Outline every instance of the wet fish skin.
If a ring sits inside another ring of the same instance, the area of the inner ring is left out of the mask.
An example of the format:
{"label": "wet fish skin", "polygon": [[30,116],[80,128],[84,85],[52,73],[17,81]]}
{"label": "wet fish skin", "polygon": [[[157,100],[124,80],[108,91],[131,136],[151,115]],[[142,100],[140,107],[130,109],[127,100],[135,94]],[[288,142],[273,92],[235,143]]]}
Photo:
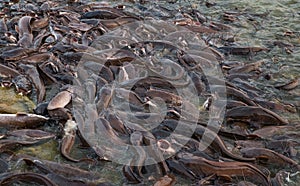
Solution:
{"label": "wet fish skin", "polygon": [[143,144],[143,135],[141,132],[137,131],[136,131],[130,134],[130,141],[133,148],[136,153],[135,154],[133,160],[132,158],[132,162],[134,162],[135,167],[131,168],[134,170],[136,169],[137,175],[141,178],[143,177],[142,170],[145,161],[147,157],[147,155],[145,151],[142,146]]}
{"label": "wet fish skin", "polygon": [[40,63],[47,61],[53,57],[53,54],[51,53],[38,53],[40,54],[35,54],[28,57],[22,59],[22,62],[27,63],[31,63],[35,64]]}
{"label": "wet fish skin", "polygon": [[0,32],[2,33],[6,33],[8,30],[6,23],[6,18],[2,18],[0,21]]}
{"label": "wet fish skin", "polygon": [[19,20],[17,29],[19,34],[19,38],[18,45],[25,48],[29,48],[33,43],[33,38],[31,26],[31,22],[35,19],[30,16],[24,16]]}
{"label": "wet fish skin", "polygon": [[4,59],[6,61],[16,61],[22,59],[26,57],[30,54],[36,51],[34,49],[26,48],[16,47],[18,48],[16,48],[9,50],[3,52],[0,56],[0,58]]}
{"label": "wet fish skin", "polygon": [[236,107],[232,109],[228,110],[226,114],[227,118],[238,119],[249,119],[253,121],[256,121],[262,124],[267,125],[277,124],[278,125],[286,125],[289,123],[286,119],[281,117],[277,114],[276,113],[262,107],[252,106],[239,106],[241,107]]}
{"label": "wet fish skin", "polygon": [[55,183],[50,180],[45,176],[41,174],[29,172],[25,172],[27,173],[13,173],[8,175],[2,179],[1,178],[0,185],[7,186],[15,184],[13,183],[19,184],[23,182],[31,183],[36,183],[41,185],[50,186],[57,186]]}
{"label": "wet fish skin", "polygon": [[255,63],[246,64],[242,66],[235,67],[229,70],[229,74],[233,74],[238,73],[238,74],[243,73],[249,73],[249,72],[258,70],[259,67],[265,63],[265,61],[263,60],[259,60],[261,61],[253,62]]}
{"label": "wet fish skin", "polygon": [[28,165],[33,165],[37,167],[40,171],[47,173],[54,173],[63,176],[67,178],[74,179],[85,179],[92,180],[100,178],[100,175],[97,173],[88,171],[72,166],[68,164],[45,160],[40,160],[34,157],[25,157],[20,159],[24,160]]}
{"label": "wet fish skin", "polygon": [[33,141],[46,139],[53,138],[55,135],[51,133],[36,129],[18,129],[20,130],[9,131],[7,134],[7,138],[14,137],[12,138],[17,138],[21,141],[22,138],[27,140],[29,139]]}
{"label": "wet fish skin", "polygon": [[149,90],[146,92],[146,96],[147,96],[152,99],[156,97],[158,97],[164,99],[165,102],[169,104],[173,104],[177,106],[183,105],[182,104],[183,101],[181,97],[171,93],[165,91],[159,90]]}
{"label": "wet fish skin", "polygon": [[117,14],[113,12],[106,10],[97,10],[99,11],[94,11],[88,12],[83,15],[82,15],[81,19],[89,19],[93,18],[102,19],[114,19],[119,17],[123,15],[119,14]]}
{"label": "wet fish skin", "polygon": [[23,113],[18,113],[16,114],[0,114],[0,126],[7,127],[20,128],[25,127],[27,128],[36,127],[46,122],[49,118],[40,115]]}
{"label": "wet fish skin", "polygon": [[287,157],[272,150],[266,148],[251,147],[247,148],[244,148],[240,150],[244,157],[254,157],[258,159],[261,158],[264,160],[265,159],[268,161],[266,162],[273,165],[276,164],[282,166],[287,165],[298,170],[300,170],[300,165],[295,161]]}
{"label": "wet fish skin", "polygon": [[220,152],[224,155],[232,159],[240,161],[244,161],[248,162],[255,161],[255,158],[247,158],[240,156],[234,154],[228,150],[223,141],[217,134],[213,134],[214,132],[208,129],[203,127],[204,126],[199,125],[195,130],[193,135],[197,140],[201,140],[204,134],[207,136],[215,136],[215,137],[212,142],[210,146],[211,146],[216,150]]}
{"label": "wet fish skin", "polygon": [[208,160],[204,158],[191,155],[187,153],[183,153],[178,155],[179,157],[179,162],[181,163],[187,168],[193,172],[198,176],[208,175],[215,174],[218,176],[239,176],[243,177],[245,176],[250,177],[255,176],[260,182],[262,184],[266,186],[271,186],[271,182],[269,176],[265,175],[264,173],[254,166],[248,163],[236,162],[217,162]]}
{"label": "wet fish skin", "polygon": [[132,167],[128,166],[129,165],[124,165],[122,171],[124,175],[128,181],[130,183],[135,184],[143,182],[141,181],[143,180],[139,179],[137,175],[133,172]]}
{"label": "wet fish skin", "polygon": [[178,160],[173,159],[170,159],[166,160],[166,162],[171,171],[175,173],[180,174],[192,180],[196,179],[197,176],[191,171],[189,170],[184,166],[180,163],[179,162]]}
{"label": "wet fish skin", "polygon": [[65,123],[64,134],[63,138],[61,142],[60,151],[63,157],[65,157],[67,160],[75,162],[79,162],[80,160],[73,158],[70,155],[70,153],[75,142],[76,129],[77,125],[74,121],[70,120],[69,120]]}
{"label": "wet fish skin", "polygon": [[275,88],[285,90],[290,90],[295,89],[298,85],[299,87],[300,82],[300,78],[296,78],[287,83],[282,85],[279,85],[275,86]]}
{"label": "wet fish skin", "polygon": [[72,97],[72,93],[66,90],[59,92],[57,95],[52,98],[47,107],[48,110],[53,110],[61,108],[63,108],[70,102]]}
{"label": "wet fish skin", "polygon": [[24,34],[22,38],[20,38],[17,44],[22,47],[24,48],[28,48],[32,46],[33,42],[33,35],[31,34]]}
{"label": "wet fish skin", "polygon": [[0,75],[6,77],[11,77],[13,78],[19,75],[21,75],[18,71],[14,69],[1,64],[0,65]]}
{"label": "wet fish skin", "polygon": [[42,80],[38,71],[35,66],[31,65],[27,65],[21,64],[20,65],[19,67],[23,68],[25,72],[31,80],[37,91],[37,102],[40,103],[43,101],[46,94],[46,92],[43,80]]}
{"label": "wet fish skin", "polygon": [[23,16],[18,22],[18,26],[17,30],[19,34],[19,39],[21,39],[24,35],[25,34],[31,34],[32,32],[30,24],[31,22],[34,18],[30,16]]}
{"label": "wet fish skin", "polygon": [[225,46],[223,47],[219,47],[218,50],[224,51],[224,53],[235,55],[246,55],[255,53],[265,51],[267,52],[270,51],[268,48],[262,47],[235,47],[229,46]]}

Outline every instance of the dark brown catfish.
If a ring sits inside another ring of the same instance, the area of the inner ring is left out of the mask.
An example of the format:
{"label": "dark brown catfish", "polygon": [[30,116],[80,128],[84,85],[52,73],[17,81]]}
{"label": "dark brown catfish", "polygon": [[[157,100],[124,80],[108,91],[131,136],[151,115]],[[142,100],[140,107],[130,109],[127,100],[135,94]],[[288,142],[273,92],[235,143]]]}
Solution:
{"label": "dark brown catfish", "polygon": [[0,53],[0,58],[5,59],[3,60],[7,60],[16,61],[26,57],[30,54],[36,51],[33,49],[26,48],[22,48],[18,47],[19,48],[15,48],[10,50],[4,51],[1,55]]}
{"label": "dark brown catfish", "polygon": [[100,76],[109,82],[113,81],[114,80],[114,76],[111,70],[109,70],[111,69],[105,66],[106,65],[101,64],[101,61],[99,62],[88,61],[83,64],[83,65],[85,69],[85,70],[93,72],[98,75]]}
{"label": "dark brown catfish", "polygon": [[157,140],[154,135],[150,132],[146,131],[140,131],[143,133],[144,141],[145,144],[151,147],[152,148],[147,149],[148,158],[146,158],[150,161],[153,161],[159,164],[159,168],[162,174],[167,174],[171,171],[170,170],[167,165],[163,156],[163,154],[159,148],[158,148],[157,144]]}
{"label": "dark brown catfish", "polygon": [[229,46],[225,46],[223,47],[222,47],[217,48],[225,53],[235,55],[245,55],[252,54],[263,51],[267,51],[267,52],[270,50],[264,47],[237,47]]}
{"label": "dark brown catfish", "polygon": [[[137,174],[139,177],[143,177],[142,170],[144,164],[147,157],[147,155],[143,147],[142,148],[143,142],[143,135],[141,132],[137,131],[136,131],[130,134],[130,141],[134,151],[134,156],[131,163],[132,165],[134,162],[134,165],[136,169]],[[135,170],[134,167],[133,170]]]}
{"label": "dark brown catfish", "polygon": [[256,99],[255,97],[255,102],[259,104],[261,106],[265,108],[269,109],[273,111],[285,112],[287,111],[292,113],[296,113],[297,111],[296,106],[292,104],[290,104],[279,102],[265,100],[258,97]]}
{"label": "dark brown catfish", "polygon": [[195,86],[197,93],[198,96],[205,91],[205,87],[206,89],[205,85],[201,79],[200,75],[199,75],[196,73],[192,71],[189,72],[189,77],[190,77],[192,81],[194,86]]}
{"label": "dark brown catfish", "polygon": [[5,172],[9,169],[9,165],[8,162],[1,158],[0,159],[0,174],[4,173]]}
{"label": "dark brown catfish", "polygon": [[[159,88],[163,87],[165,91],[171,92],[173,93],[177,93],[177,91],[173,84],[166,80],[165,80],[162,78],[152,76],[148,76],[150,77],[143,78],[137,81],[133,81],[134,84],[129,84],[128,88],[134,87],[132,88],[135,89],[138,87],[143,87],[145,91],[146,90],[149,90],[151,88],[156,89],[154,88]],[[135,92],[137,92],[136,90]]]}
{"label": "dark brown catfish", "polygon": [[27,57],[21,60],[24,62],[27,63],[40,63],[44,62],[48,60],[52,57],[52,54],[50,53],[38,53],[40,54],[35,54],[31,56]]}
{"label": "dark brown catfish", "polygon": [[26,74],[27,75],[29,76],[35,87],[37,91],[37,102],[40,103],[43,101],[45,96],[46,92],[43,80],[42,80],[38,71],[35,66],[31,65],[27,65],[21,64],[20,67],[23,68]]}
{"label": "dark brown catfish", "polygon": [[242,152],[243,156],[253,158],[253,157],[258,159],[265,160],[264,162],[268,163],[269,164],[275,164],[281,166],[290,166],[294,168],[294,167],[298,170],[300,170],[300,168],[299,164],[295,161],[287,157],[272,150],[265,148],[249,147],[251,148],[245,148],[241,149],[241,154]]}
{"label": "dark brown catfish", "polygon": [[0,65],[0,76],[11,77],[13,78],[21,74],[16,70],[1,64]]}
{"label": "dark brown catfish", "polygon": [[6,22],[6,18],[2,18],[0,21],[0,33],[6,33],[8,30]]}
{"label": "dark brown catfish", "polygon": [[251,106],[239,106],[241,107],[236,107],[232,109],[228,110],[226,114],[227,118],[238,119],[245,119],[261,123],[261,124],[272,125],[284,125],[288,124],[288,121],[277,114],[267,109],[261,107]]}
{"label": "dark brown catfish", "polygon": [[197,176],[191,171],[180,163],[179,164],[178,160],[172,159],[167,159],[166,162],[170,170],[175,173],[184,176],[184,177],[192,180],[196,178]]}
{"label": "dark brown catfish", "polygon": [[265,126],[259,129],[254,131],[253,134],[261,138],[267,138],[265,139],[272,138],[280,134],[285,133],[288,131],[296,131],[298,130],[294,127],[290,125],[287,125],[283,126]]}
{"label": "dark brown catfish", "polygon": [[281,85],[274,86],[276,87],[274,88],[285,90],[291,90],[296,88],[300,83],[300,78],[295,78],[297,79],[292,80],[289,82],[285,84]]}
{"label": "dark brown catfish", "polygon": [[49,186],[57,186],[55,183],[50,180],[45,176],[41,174],[29,172],[24,172],[26,173],[12,173],[2,177],[0,183],[0,185],[7,186],[15,185],[16,184],[18,185],[24,183],[22,184],[28,183],[26,184],[31,184],[35,183],[40,185]]}
{"label": "dark brown catfish", "polygon": [[22,38],[19,39],[18,44],[20,46],[25,48],[29,48],[33,43],[33,35],[31,34],[24,34]]}
{"label": "dark brown catfish", "polygon": [[47,17],[39,19],[35,19],[31,22],[31,26],[32,30],[37,30],[47,27],[49,24],[49,18]]}
{"label": "dark brown catfish", "polygon": [[33,20],[34,19],[30,16],[24,16],[19,20],[18,25],[18,27],[16,27],[19,34],[19,39],[18,44],[23,47],[27,48],[32,45],[33,39],[32,31],[31,27],[31,23]]}
{"label": "dark brown catfish", "polygon": [[123,14],[118,13],[106,10],[99,10],[95,11],[91,11],[84,14],[83,14],[81,18],[84,19],[89,19],[93,18],[100,19],[114,19],[122,16]]}
{"label": "dark brown catfish", "polygon": [[16,130],[8,132],[6,136],[6,139],[13,140],[18,140],[18,143],[23,144],[32,144],[37,142],[43,140],[49,139],[55,137],[55,135],[51,133],[40,130],[34,129],[19,129],[21,130]]}
{"label": "dark brown catfish", "polygon": [[195,138],[201,142],[205,144],[206,142],[201,140],[203,139],[201,138],[205,139],[204,136],[204,135],[209,138],[211,137],[215,137],[214,138],[211,142],[210,147],[218,151],[222,154],[232,159],[242,161],[253,161],[256,159],[252,158],[245,158],[234,154],[228,150],[225,144],[221,138],[215,133],[207,128],[202,127],[204,126],[198,125],[194,132],[194,138]]}
{"label": "dark brown catfish", "polygon": [[261,60],[253,63],[246,64],[242,66],[235,67],[230,70],[229,71],[230,74],[239,73],[247,73],[253,71],[258,70],[258,69],[264,62],[265,61]]}
{"label": "dark brown catfish", "polygon": [[234,176],[245,177],[255,177],[256,180],[262,184],[266,186],[271,186],[270,178],[266,175],[260,170],[254,166],[250,164],[241,162],[219,162],[208,160],[202,157],[199,157],[191,155],[186,153],[176,155],[179,157],[179,162],[181,163],[195,174],[198,176],[207,176],[212,174],[216,174],[218,176],[223,176],[230,177]]}
{"label": "dark brown catfish", "polygon": [[47,108],[48,110],[52,110],[60,108],[64,108],[71,100],[72,96],[72,93],[66,90],[60,92],[55,96],[53,97],[49,103]]}
{"label": "dark brown catfish", "polygon": [[109,105],[112,99],[113,91],[113,89],[109,87],[104,86],[104,88],[103,86],[99,92],[98,99],[97,104],[96,102],[98,112],[100,112],[107,108],[108,108]]}
{"label": "dark brown catfish", "polygon": [[105,27],[109,29],[113,29],[122,25],[131,23],[137,21],[138,21],[138,19],[134,17],[124,16],[120,17],[119,17],[115,19],[102,19],[100,20],[101,24],[105,26]]}
{"label": "dark brown catfish", "polygon": [[107,121],[108,121],[113,129],[117,132],[123,134],[127,134],[128,132],[123,122],[122,121],[118,116],[114,114],[108,113],[106,116]]}
{"label": "dark brown catfish", "polygon": [[[173,61],[169,59],[162,59],[157,63],[161,63],[162,65],[157,68],[158,69],[157,71],[155,67],[148,66],[148,69],[152,72],[161,77],[164,79],[175,80],[182,79],[184,75],[185,70],[184,69],[184,68],[180,66],[180,65]],[[169,73],[166,76],[165,72]],[[175,75],[174,73],[175,71]]]}
{"label": "dark brown catfish", "polygon": [[133,91],[122,88],[116,88],[114,89],[116,97],[123,99],[121,100],[126,100],[126,102],[129,102],[134,105],[140,106],[144,104],[143,100],[134,92]]}
{"label": "dark brown catfish", "polygon": [[161,90],[156,90],[152,89],[154,90],[149,90],[146,92],[146,96],[147,96],[152,99],[156,97],[163,99],[166,103],[173,104],[178,106],[182,105],[183,100],[182,99],[180,96],[174,94]]}
{"label": "dark brown catfish", "polygon": [[166,175],[160,178],[156,182],[153,186],[173,186],[175,184],[176,180],[174,175],[169,174],[167,175]]}
{"label": "dark brown catfish", "polygon": [[[221,138],[213,131],[200,125],[196,125],[198,126],[194,129],[194,133],[192,137],[200,142],[203,147],[207,145],[212,149],[219,152],[223,155],[232,159],[240,161],[253,161],[256,159],[254,158],[247,158],[240,156],[234,154],[228,150],[225,144]],[[166,119],[161,123],[161,127],[162,126],[168,130],[174,131],[176,129],[178,122],[177,120],[170,119]],[[203,136],[210,137],[214,138],[212,139],[211,140],[211,144],[206,144],[207,142],[203,140],[205,139]],[[189,121],[181,121],[187,123],[183,123],[180,125],[187,125],[187,129],[192,123],[190,125]],[[201,147],[197,143],[197,148]],[[191,139],[190,144],[194,143]]]}
{"label": "dark brown catfish", "polygon": [[31,23],[32,20],[33,22],[33,18],[30,16],[24,16],[19,20],[18,25],[18,27],[16,28],[19,34],[19,38],[21,38],[25,35],[23,34],[31,34],[32,31],[30,23]]}
{"label": "dark brown catfish", "polygon": [[[257,105],[247,94],[240,90],[237,90],[239,89],[233,87],[227,86],[226,88],[226,92],[228,96],[232,96],[233,97],[239,101],[241,101],[247,104],[248,105],[255,106]],[[214,91],[218,91],[219,92],[224,90],[225,88],[221,85],[215,85],[211,87],[212,90],[212,87]]]}
{"label": "dark brown catfish", "polygon": [[68,164],[53,162],[54,161],[40,160],[36,159],[32,157],[23,158],[23,160],[29,165],[33,165],[43,172],[48,173],[54,173],[63,176],[67,178],[78,179],[86,179],[90,180],[99,179],[100,177],[100,175],[94,172],[88,171],[72,166]]}
{"label": "dark brown catfish", "polygon": [[[99,157],[106,160],[112,159],[114,157],[123,155],[124,151],[123,151],[125,146],[126,140],[120,138],[114,130],[106,119],[102,117],[100,117],[95,121],[94,122],[94,131],[93,131],[89,134],[85,134],[85,136],[97,137],[98,142],[94,142],[90,143],[91,146]],[[120,148],[114,148],[116,147],[122,147]]]}
{"label": "dark brown catfish", "polygon": [[135,174],[131,166],[125,165],[124,164],[122,171],[124,175],[125,176],[129,183],[134,184],[141,183],[142,181],[138,176],[137,174],[136,176],[136,172]]}
{"label": "dark brown catfish", "polygon": [[201,33],[216,33],[218,32],[208,27],[199,25],[189,25],[184,27],[194,32]]}
{"label": "dark brown catfish", "polygon": [[16,114],[0,114],[0,126],[3,127],[14,127],[18,128],[25,127],[27,128],[36,127],[48,121],[48,118],[40,115],[23,113],[18,113]]}
{"label": "dark brown catfish", "polygon": [[64,136],[61,142],[60,150],[62,155],[67,159],[74,162],[79,162],[80,160],[75,159],[70,156],[70,153],[75,142],[75,137],[77,124],[73,121],[72,120],[68,120],[65,125],[64,132]]}
{"label": "dark brown catfish", "polygon": [[52,180],[58,185],[62,186],[66,185],[79,186],[113,186],[113,184],[107,182],[103,182],[98,180],[94,180],[88,181],[90,180],[79,179],[67,178],[58,174],[52,173],[48,173],[47,176],[50,180]]}
{"label": "dark brown catfish", "polygon": [[[36,144],[42,142],[43,142],[48,139],[52,138],[55,136],[52,134],[41,134],[45,136],[40,137],[26,136],[20,136],[18,137],[14,136],[10,136],[8,135],[4,140],[3,138],[0,142],[0,152],[9,151],[14,149],[22,145],[31,145]],[[31,132],[34,133],[42,133],[40,132]],[[28,130],[27,128],[26,130]],[[18,133],[20,133],[19,131]],[[28,133],[27,131],[26,133]]]}

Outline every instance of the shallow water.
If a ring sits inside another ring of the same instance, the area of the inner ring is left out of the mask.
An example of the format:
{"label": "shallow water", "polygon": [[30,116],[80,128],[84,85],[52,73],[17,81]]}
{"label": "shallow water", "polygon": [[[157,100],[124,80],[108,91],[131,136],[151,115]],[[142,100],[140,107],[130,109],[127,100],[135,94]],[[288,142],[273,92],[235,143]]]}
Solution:
{"label": "shallow water", "polygon": [[[223,21],[225,23],[232,26],[235,36],[235,44],[242,46],[257,46],[270,48],[271,52],[259,53],[250,59],[239,56],[232,56],[230,60],[237,60],[246,62],[255,61],[262,59],[266,59],[265,70],[271,72],[272,78],[268,81],[261,78],[259,83],[266,85],[274,85],[281,82],[286,82],[289,80],[300,76],[300,66],[299,62],[300,56],[300,17],[299,13],[300,3],[294,0],[276,1],[252,1],[240,0],[238,1],[233,0],[229,1],[215,1],[216,5],[209,8],[200,3],[198,7],[204,15],[209,16],[213,20],[222,20],[222,15],[226,12],[235,12],[240,15],[237,16],[237,20],[233,22]],[[300,103],[296,99],[299,95],[300,91],[299,87],[291,93],[295,97],[291,97],[289,93],[284,91],[275,93],[275,95],[279,93],[283,100],[292,102],[299,107]],[[289,45],[292,45],[291,50],[294,51],[290,54],[287,54],[283,49],[273,45],[273,41],[280,41]],[[293,36],[285,36],[285,32],[289,31],[294,32]],[[270,94],[274,94],[271,91]]]}
{"label": "shallow water", "polygon": [[32,111],[35,107],[35,103],[26,96],[23,96],[16,93],[14,88],[8,88],[0,87],[0,113],[10,113],[25,112],[32,113]]}

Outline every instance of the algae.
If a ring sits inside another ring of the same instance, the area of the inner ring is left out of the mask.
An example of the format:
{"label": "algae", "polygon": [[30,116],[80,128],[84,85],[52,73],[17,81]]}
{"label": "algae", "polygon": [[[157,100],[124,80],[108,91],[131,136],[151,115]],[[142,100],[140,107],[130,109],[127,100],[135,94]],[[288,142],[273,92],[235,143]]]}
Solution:
{"label": "algae", "polygon": [[21,112],[32,113],[35,106],[34,102],[32,101],[26,96],[21,95],[17,94],[13,88],[10,88],[0,87],[0,113],[9,113],[13,114],[19,112]]}

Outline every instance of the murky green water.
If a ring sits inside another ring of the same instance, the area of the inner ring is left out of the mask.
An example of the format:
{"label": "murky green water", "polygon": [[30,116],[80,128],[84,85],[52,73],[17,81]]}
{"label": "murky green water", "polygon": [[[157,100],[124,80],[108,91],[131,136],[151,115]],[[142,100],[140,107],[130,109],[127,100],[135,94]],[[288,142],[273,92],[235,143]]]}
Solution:
{"label": "murky green water", "polygon": [[[240,56],[233,56],[229,59],[245,62],[253,62],[263,59],[267,61],[262,68],[263,72],[271,74],[271,79],[267,80],[262,77],[251,83],[265,92],[262,96],[269,100],[278,101],[285,103],[291,103],[295,105],[298,111],[295,114],[279,113],[288,118],[292,125],[296,125],[300,124],[300,85],[295,89],[290,91],[278,90],[273,87],[279,83],[283,83],[300,77],[300,2],[296,0],[256,0],[251,1],[245,0],[231,0],[229,1],[215,0],[216,5],[209,8],[202,3],[195,1],[191,1],[191,4],[196,5],[201,12],[212,20],[219,21],[223,19],[224,12],[237,12],[236,20],[232,22],[226,21],[220,21],[233,27],[235,38],[235,44],[242,46],[256,46],[269,48],[271,52],[263,52],[253,56],[252,58]],[[285,180],[287,185],[300,185],[300,176],[293,176],[290,181]],[[292,52],[290,54],[283,48],[274,45],[275,40],[288,45]],[[295,133],[300,133],[300,131],[295,131]],[[298,154],[300,152],[298,148]]]}
{"label": "murky green water", "polygon": [[[209,8],[199,3],[198,7],[204,15],[208,15],[213,20],[222,20],[224,12],[237,12],[237,20],[233,22],[223,21],[225,23],[232,26],[235,33],[235,44],[243,46],[256,46],[265,47],[271,49],[270,52],[259,53],[251,59],[233,55],[231,60],[236,60],[246,62],[256,61],[263,59],[267,61],[262,68],[263,72],[271,74],[271,79],[260,78],[254,84],[266,92],[263,96],[271,100],[281,100],[286,103],[293,103],[298,109],[298,113],[289,116],[291,122],[299,123],[300,121],[299,115],[300,101],[300,89],[299,85],[295,90],[289,91],[279,90],[272,88],[279,83],[283,83],[300,77],[300,2],[295,0],[272,1],[270,0],[260,1],[233,0],[229,1],[215,1],[217,5]],[[284,49],[274,45],[275,41],[281,42],[287,45],[293,52],[289,54]],[[292,36],[287,34],[292,31]]]}
{"label": "murky green water", "polygon": [[25,112],[32,113],[32,111],[35,107],[35,105],[33,101],[32,101],[26,96],[19,95],[16,93],[14,88],[8,88],[0,87],[0,113],[10,113]]}

